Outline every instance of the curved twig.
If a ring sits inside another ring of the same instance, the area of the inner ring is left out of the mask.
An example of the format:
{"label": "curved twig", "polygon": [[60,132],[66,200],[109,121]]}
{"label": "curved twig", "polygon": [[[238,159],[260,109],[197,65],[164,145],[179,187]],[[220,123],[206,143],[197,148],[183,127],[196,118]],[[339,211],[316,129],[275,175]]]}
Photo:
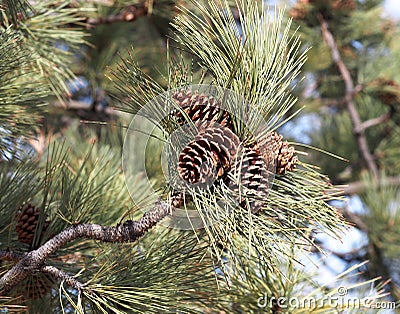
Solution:
{"label": "curved twig", "polygon": [[360,129],[355,131],[358,132],[365,131],[366,129],[371,127],[377,125],[381,124],[387,121],[391,118],[391,112],[386,113],[378,117],[365,121],[360,125]]}
{"label": "curved twig", "polygon": [[45,243],[41,247],[26,254],[0,279],[0,295],[6,293],[24,279],[36,270],[42,268],[48,256],[53,253],[66,244],[78,238],[87,238],[104,242],[121,243],[133,242],[140,238],[149,230],[166,217],[171,214],[174,207],[180,207],[182,203],[180,194],[171,199],[170,205],[164,202],[158,201],[155,205],[153,209],[143,215],[143,217],[136,221],[129,220],[122,224],[114,227],[95,224],[82,224],[74,225],[61,232]]}
{"label": "curved twig", "polygon": [[68,285],[73,288],[77,290],[81,290],[83,289],[85,285],[80,282],[72,276],[67,273],[64,271],[57,268],[53,266],[44,266],[40,268],[41,273],[42,272],[48,274],[55,278],[55,279],[59,281],[63,281]]}

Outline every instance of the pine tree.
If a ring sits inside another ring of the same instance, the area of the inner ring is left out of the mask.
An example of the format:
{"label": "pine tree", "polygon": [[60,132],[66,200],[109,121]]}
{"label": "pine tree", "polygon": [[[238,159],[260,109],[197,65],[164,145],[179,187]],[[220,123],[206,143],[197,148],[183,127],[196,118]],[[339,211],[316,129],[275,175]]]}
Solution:
{"label": "pine tree", "polygon": [[[5,312],[154,313],[251,312],[307,312],[311,309],[278,302],[279,298],[314,299],[320,312],[337,312],[337,306],[321,301],[338,292],[338,283],[319,284],[312,280],[314,274],[302,266],[311,249],[320,250],[314,239],[316,233],[324,233],[338,240],[349,225],[329,202],[337,199],[330,181],[312,165],[299,143],[286,141],[278,129],[290,120],[296,101],[293,88],[307,56],[283,11],[268,11],[262,3],[242,0],[235,3],[219,0],[195,1],[145,1],[75,2],[42,1],[31,5],[23,0],[1,2],[0,80],[1,163],[0,183],[0,310]],[[385,296],[379,286],[370,297],[375,300]],[[339,276],[339,281],[359,265],[355,265]],[[372,280],[348,287],[371,286]],[[166,39],[168,22],[172,31]]]}

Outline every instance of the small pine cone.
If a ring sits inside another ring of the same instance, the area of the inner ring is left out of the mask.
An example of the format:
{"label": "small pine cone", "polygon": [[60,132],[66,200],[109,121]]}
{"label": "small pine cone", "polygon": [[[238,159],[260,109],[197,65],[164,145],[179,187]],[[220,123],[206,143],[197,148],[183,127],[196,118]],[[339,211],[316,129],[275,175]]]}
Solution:
{"label": "small pine cone", "polygon": [[239,152],[231,171],[236,179],[241,184],[234,183],[228,180],[228,185],[239,197],[239,203],[244,208],[246,204],[246,199],[242,199],[241,195],[257,198],[249,201],[252,213],[256,213],[260,211],[263,203],[260,199],[267,198],[272,178],[275,173],[283,175],[287,171],[292,171],[298,158],[294,154],[294,148],[289,146],[288,142],[282,142],[282,136],[275,132],[270,132],[254,144],[244,147],[243,151]]}
{"label": "small pine cone", "polygon": [[314,4],[317,1],[313,0],[299,0],[288,12],[291,17],[295,20],[302,20],[306,18],[308,14],[310,9],[310,5]]}
{"label": "small pine cone", "polygon": [[276,162],[282,145],[282,136],[276,132],[270,132],[257,141],[255,145],[254,144],[255,149],[259,150],[261,155],[262,155],[266,164],[272,172],[274,166],[276,166]]}
{"label": "small pine cone", "polygon": [[287,171],[293,171],[295,165],[298,160],[298,157],[294,155],[295,153],[294,147],[289,146],[288,141],[282,141],[282,136],[275,132],[270,132],[256,143],[256,147],[260,150],[261,154],[264,158],[265,162],[269,167],[275,164],[276,168],[276,173],[282,175]]}
{"label": "small pine cone", "polygon": [[173,193],[172,193],[170,201],[172,206],[175,208],[179,208],[183,206],[185,202],[185,198],[186,199],[186,203],[190,198],[190,196],[188,195],[184,195],[183,193],[179,192],[175,192]]}
{"label": "small pine cone", "polygon": [[178,172],[180,177],[191,184],[200,183],[204,183],[212,181],[224,175],[230,168],[240,142],[238,137],[229,129],[225,127],[211,127],[201,131],[182,151],[179,156],[178,163]]}
{"label": "small pine cone", "polygon": [[303,20],[306,16],[308,12],[307,8],[303,5],[296,5],[296,6],[289,10],[289,12],[288,12],[290,16],[291,17],[295,20]]}
{"label": "small pine cone", "polygon": [[[228,112],[220,108],[221,103],[211,96],[199,95],[198,92],[193,93],[189,90],[185,91],[183,89],[172,95],[172,97],[183,111],[187,114],[188,118],[195,124],[198,129],[204,129],[216,123],[222,126],[230,128],[232,127],[232,122]],[[181,125],[186,123],[184,117],[181,112],[177,111],[176,114]]]}
{"label": "small pine cone", "polygon": [[[36,227],[38,223],[41,210],[40,208],[35,208],[32,204],[28,204],[21,207],[18,211],[18,221],[16,226],[16,230],[18,235],[18,239],[21,243],[25,243],[31,245],[32,245],[34,239]],[[50,222],[49,219],[46,219],[43,224],[41,232],[41,236],[46,230]]]}
{"label": "small pine cone", "polygon": [[277,159],[276,169],[276,173],[281,175],[285,174],[286,171],[293,171],[296,163],[298,161],[298,157],[294,155],[295,153],[294,147],[290,146],[289,145],[287,141],[283,142],[282,141],[281,147],[280,147]]}
{"label": "small pine cone", "polygon": [[[272,173],[268,171],[269,166],[265,161],[259,149],[255,145],[253,148],[245,147],[241,153],[239,153],[240,157],[236,158],[235,163],[232,170],[240,185],[231,182],[229,185],[236,195],[239,195],[239,202],[243,208],[246,204],[246,200],[242,198],[242,195],[255,197],[259,199],[265,198],[268,196],[270,183],[269,180]],[[249,203],[252,213],[256,213],[260,211],[263,202],[260,200],[251,200]]]}

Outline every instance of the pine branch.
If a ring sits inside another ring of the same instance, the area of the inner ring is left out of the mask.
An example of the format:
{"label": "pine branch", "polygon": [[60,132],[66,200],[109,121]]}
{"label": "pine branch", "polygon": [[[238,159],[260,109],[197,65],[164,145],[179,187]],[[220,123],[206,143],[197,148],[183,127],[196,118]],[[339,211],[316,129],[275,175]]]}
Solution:
{"label": "pine branch", "polygon": [[41,268],[45,262],[48,256],[54,253],[63,246],[76,239],[83,238],[96,240],[104,242],[119,243],[124,243],[133,242],[140,238],[149,230],[171,213],[174,207],[178,207],[182,205],[180,194],[171,199],[170,205],[164,202],[158,201],[155,205],[153,209],[145,213],[142,218],[136,221],[127,221],[121,225],[115,227],[107,226],[103,226],[96,224],[80,224],[72,226],[52,238],[37,249],[29,252],[12,268],[0,279],[0,295],[6,293],[15,286],[35,271]]}
{"label": "pine branch", "polygon": [[382,115],[378,117],[362,122],[358,129],[354,129],[356,133],[363,132],[367,129],[373,126],[378,125],[385,122],[389,120],[392,114],[390,112],[387,113]]}
{"label": "pine branch", "polygon": [[0,16],[0,24],[4,27],[4,20],[8,18],[17,29],[19,22],[29,18],[29,16],[34,10],[29,1],[25,0],[9,0],[7,1],[1,1],[0,7],[1,11],[4,11],[5,15]]}
{"label": "pine branch", "polygon": [[42,272],[48,274],[55,278],[55,279],[59,281],[63,281],[68,285],[73,288],[79,291],[80,291],[84,288],[84,284],[83,284],[73,277],[64,271],[57,268],[53,266],[44,266],[40,268],[41,273]]}
{"label": "pine branch", "polygon": [[365,232],[368,232],[369,228],[368,227],[364,222],[357,214],[350,211],[349,209],[345,208],[343,209],[341,209],[341,211],[345,219],[353,224],[358,229]]}
{"label": "pine branch", "polygon": [[361,155],[365,161],[368,168],[376,180],[379,176],[378,168],[374,160],[374,158],[369,149],[364,128],[362,128],[362,122],[353,100],[355,91],[354,84],[349,71],[342,59],[334,38],[328,27],[328,24],[320,14],[319,19],[321,24],[321,28],[323,37],[330,49],[333,61],[337,66],[345,84],[345,90],[346,90],[344,99],[353,125],[353,132],[356,137]]}

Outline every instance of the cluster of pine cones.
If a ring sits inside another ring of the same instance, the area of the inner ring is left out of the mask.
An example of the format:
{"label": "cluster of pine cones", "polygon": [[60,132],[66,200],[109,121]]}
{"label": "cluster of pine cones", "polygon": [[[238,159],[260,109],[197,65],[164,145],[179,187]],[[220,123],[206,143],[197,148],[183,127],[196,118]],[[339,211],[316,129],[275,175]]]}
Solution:
{"label": "cluster of pine cones", "polygon": [[[187,119],[191,120],[197,129],[197,135],[184,148],[180,153],[178,159],[177,171],[180,177],[186,183],[193,186],[212,185],[217,179],[222,179],[239,197],[242,207],[246,202],[240,195],[252,195],[259,199],[265,198],[268,194],[271,175],[277,174],[282,175],[287,171],[292,171],[298,159],[293,148],[287,142],[282,140],[282,136],[274,132],[268,133],[252,144],[244,145],[242,140],[235,134],[230,113],[221,108],[220,102],[212,96],[208,96],[187,90],[181,89],[172,95],[173,100],[177,103],[181,110],[176,113],[180,125],[186,124]],[[253,212],[258,212],[261,207],[261,201],[254,201],[251,205]],[[186,114],[185,118],[182,112]]]}

